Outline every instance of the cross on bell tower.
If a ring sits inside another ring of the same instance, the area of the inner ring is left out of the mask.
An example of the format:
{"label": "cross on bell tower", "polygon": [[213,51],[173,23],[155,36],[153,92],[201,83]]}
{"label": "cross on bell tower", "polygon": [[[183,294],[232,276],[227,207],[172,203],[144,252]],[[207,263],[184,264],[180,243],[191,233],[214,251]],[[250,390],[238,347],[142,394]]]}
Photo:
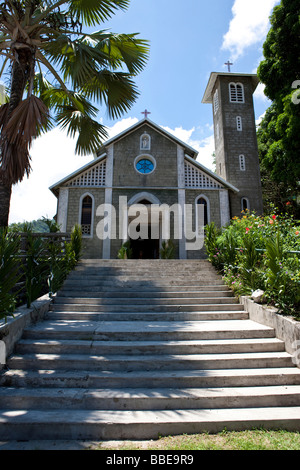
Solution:
{"label": "cross on bell tower", "polygon": [[232,63],[228,60],[228,62],[223,65],[227,65],[228,69],[228,72],[232,72],[231,71],[230,67],[234,64]]}
{"label": "cross on bell tower", "polygon": [[149,114],[151,114],[151,112],[150,112],[146,109],[145,111],[140,114],[144,114],[145,118],[146,119],[147,119]]}

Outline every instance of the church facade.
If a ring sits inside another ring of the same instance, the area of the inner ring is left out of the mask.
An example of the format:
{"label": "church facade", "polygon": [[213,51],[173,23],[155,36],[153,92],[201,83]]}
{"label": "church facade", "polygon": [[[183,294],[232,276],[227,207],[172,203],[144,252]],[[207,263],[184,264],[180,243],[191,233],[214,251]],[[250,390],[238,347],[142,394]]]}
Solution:
{"label": "church facade", "polygon": [[211,221],[221,227],[229,223],[232,217],[241,215],[243,209],[262,213],[262,198],[253,101],[253,94],[259,82],[255,75],[226,73],[212,73],[209,80],[202,102],[211,104],[213,109],[216,162],[216,173],[212,172],[197,161],[198,152],[148,119],[147,112],[144,119],[105,143],[96,154],[94,160],[49,188],[58,199],[57,220],[62,232],[69,232],[75,224],[81,224],[84,240],[84,258],[116,259],[123,242],[129,244],[133,258],[155,259],[160,257],[164,242],[171,239],[176,259],[196,259],[204,257],[203,238],[203,227]]}

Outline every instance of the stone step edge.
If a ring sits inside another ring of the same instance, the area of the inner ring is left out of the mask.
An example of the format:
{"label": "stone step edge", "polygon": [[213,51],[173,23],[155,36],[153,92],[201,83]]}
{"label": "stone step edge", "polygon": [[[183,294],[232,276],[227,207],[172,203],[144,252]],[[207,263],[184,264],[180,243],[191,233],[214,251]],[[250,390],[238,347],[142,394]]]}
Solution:
{"label": "stone step edge", "polygon": [[300,429],[300,407],[271,407],[253,408],[209,409],[169,410],[167,414],[164,410],[137,411],[133,413],[129,410],[123,411],[72,410],[71,413],[65,410],[57,411],[30,410],[23,413],[18,410],[5,410],[0,413],[0,436],[1,440],[21,439],[29,435],[31,439],[68,439],[71,435],[73,439],[85,439],[94,438],[102,440],[114,439],[118,434],[118,439],[134,438],[138,435],[140,439],[158,438],[159,435],[173,435],[185,433],[210,432],[221,432],[226,426],[226,430],[242,430],[251,428],[264,427],[269,429],[282,428],[296,431]]}
{"label": "stone step edge", "polygon": [[[206,406],[224,408],[224,399],[230,407],[255,407],[259,404],[255,401],[259,399],[260,406],[277,406],[279,401],[285,405],[291,406],[300,405],[300,385],[277,386],[237,387],[183,388],[176,388],[138,389],[134,388],[122,389],[104,389],[52,388],[27,389],[10,387],[8,395],[7,389],[0,389],[1,409],[8,409],[13,405],[15,409],[23,409],[26,405],[26,409],[38,409],[42,404],[44,409],[60,409],[63,405],[68,409],[122,409],[126,408],[135,410],[152,409],[156,406],[165,407],[157,409],[173,409],[179,406],[179,400],[181,409],[208,407]],[[292,402],[287,403],[286,400],[292,400]]]}

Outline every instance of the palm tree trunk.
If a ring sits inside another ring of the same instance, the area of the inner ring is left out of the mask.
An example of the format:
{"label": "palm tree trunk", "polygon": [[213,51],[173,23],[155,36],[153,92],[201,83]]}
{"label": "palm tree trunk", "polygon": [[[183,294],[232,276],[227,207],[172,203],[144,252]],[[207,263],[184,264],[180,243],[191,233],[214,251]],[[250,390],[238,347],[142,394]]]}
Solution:
{"label": "palm tree trunk", "polygon": [[[11,95],[10,93],[9,109],[7,121],[14,110],[22,100],[24,91],[26,85],[28,69],[28,51],[25,51],[25,53],[19,50],[17,58],[14,62],[12,68]],[[8,225],[10,206],[10,202],[12,190],[12,182],[8,180],[0,167],[0,227],[7,227]]]}
{"label": "palm tree trunk", "polygon": [[11,195],[12,189],[12,185],[4,180],[3,176],[0,171],[0,227],[7,227],[8,225],[10,206]]}

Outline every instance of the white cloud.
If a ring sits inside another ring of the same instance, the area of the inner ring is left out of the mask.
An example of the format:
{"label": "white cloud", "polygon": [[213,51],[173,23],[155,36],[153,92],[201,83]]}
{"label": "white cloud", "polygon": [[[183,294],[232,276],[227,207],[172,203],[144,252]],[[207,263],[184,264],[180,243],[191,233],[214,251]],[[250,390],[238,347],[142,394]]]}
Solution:
{"label": "white cloud", "polygon": [[[194,149],[199,152],[197,160],[206,167],[211,170],[215,169],[214,168],[212,155],[215,149],[214,135],[210,135],[202,139],[192,138],[195,131],[194,126],[191,130],[186,130],[181,127],[173,129],[167,127],[163,127],[166,131],[174,135],[183,142],[187,144]],[[211,132],[211,126],[207,126]]]}
{"label": "white cloud", "polygon": [[264,93],[265,86],[263,83],[259,83],[259,84],[256,89],[254,94],[254,98],[263,101],[263,102],[271,104],[271,102],[268,98]]}
{"label": "white cloud", "polygon": [[56,128],[36,140],[33,145],[30,152],[32,159],[32,171],[28,179],[25,177],[23,181],[13,187],[9,223],[35,220],[43,216],[52,218],[56,213],[56,198],[48,189],[50,186],[90,161],[92,157],[82,157],[75,154],[75,140],[68,138],[66,133]]}
{"label": "white cloud", "polygon": [[245,0],[235,0],[232,8],[233,18],[230,23],[228,32],[224,35],[222,49],[231,51],[231,60],[236,60],[244,53],[245,49],[253,45],[264,41],[269,29],[269,18],[275,5],[278,4],[278,0],[253,0],[249,1]]}

